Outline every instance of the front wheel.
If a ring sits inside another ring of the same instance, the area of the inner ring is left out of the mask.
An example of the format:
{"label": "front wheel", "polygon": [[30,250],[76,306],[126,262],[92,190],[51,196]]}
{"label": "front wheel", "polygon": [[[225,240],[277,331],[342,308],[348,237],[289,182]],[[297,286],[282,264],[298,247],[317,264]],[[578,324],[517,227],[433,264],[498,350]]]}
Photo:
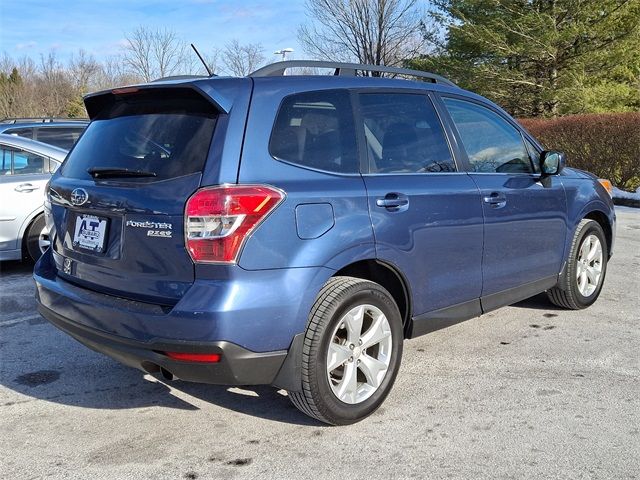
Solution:
{"label": "front wheel", "polygon": [[304,413],[328,424],[339,425],[351,424],[361,420],[372,413],[381,405],[391,389],[398,371],[402,355],[403,338],[402,321],[398,308],[392,296],[381,286],[372,282],[350,277],[333,277],[321,290],[311,311],[303,344],[302,367],[302,392],[288,392],[293,404]]}
{"label": "front wheel", "polygon": [[557,286],[547,291],[548,296],[552,303],[561,307],[574,310],[586,308],[595,302],[601,291],[605,277],[608,257],[607,245],[603,229],[595,220],[583,219],[576,229],[572,243],[566,268]]}

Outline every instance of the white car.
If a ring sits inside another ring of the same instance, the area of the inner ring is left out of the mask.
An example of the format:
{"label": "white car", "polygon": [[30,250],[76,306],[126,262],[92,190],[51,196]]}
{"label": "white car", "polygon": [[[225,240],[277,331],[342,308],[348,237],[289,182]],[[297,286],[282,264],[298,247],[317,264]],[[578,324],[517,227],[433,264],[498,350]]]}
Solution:
{"label": "white car", "polygon": [[43,143],[13,135],[0,134],[0,260],[18,260],[24,258],[38,259],[49,246],[49,238],[44,216],[45,185],[67,155],[67,150]]}

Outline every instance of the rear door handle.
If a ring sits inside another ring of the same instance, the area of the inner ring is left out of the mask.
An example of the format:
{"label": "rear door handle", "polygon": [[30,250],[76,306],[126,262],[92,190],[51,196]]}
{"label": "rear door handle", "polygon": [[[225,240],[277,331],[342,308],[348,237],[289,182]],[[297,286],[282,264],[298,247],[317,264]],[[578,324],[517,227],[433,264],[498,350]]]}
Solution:
{"label": "rear door handle", "polygon": [[487,203],[493,208],[497,209],[506,206],[507,200],[505,195],[501,193],[497,192],[492,192],[490,195],[484,196],[483,201]]}
{"label": "rear door handle", "polygon": [[407,209],[409,204],[409,198],[405,195],[401,193],[387,193],[385,197],[376,199],[376,206],[384,208],[390,211],[403,211]]}
{"label": "rear door handle", "polygon": [[31,183],[25,183],[18,185],[14,190],[18,192],[23,192],[25,193],[33,191],[39,189],[40,187],[36,185],[32,185]]}

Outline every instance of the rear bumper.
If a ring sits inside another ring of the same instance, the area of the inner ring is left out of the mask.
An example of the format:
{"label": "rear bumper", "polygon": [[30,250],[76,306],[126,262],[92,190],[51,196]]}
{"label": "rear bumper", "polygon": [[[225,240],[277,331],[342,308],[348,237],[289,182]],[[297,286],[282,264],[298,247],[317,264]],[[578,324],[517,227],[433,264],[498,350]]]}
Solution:
{"label": "rear bumper", "polygon": [[[144,343],[108,334],[95,329],[78,324],[57,314],[40,303],[37,309],[48,321],[86,346],[98,352],[105,354],[121,363],[153,374],[161,372],[186,381],[214,384],[233,385],[252,385],[273,383],[287,355],[287,350],[262,353],[252,352],[232,343],[222,341],[206,343],[182,342],[158,339],[150,343]],[[221,355],[220,362],[214,363],[202,363],[174,360],[161,353],[166,351],[196,353],[217,353]]]}
{"label": "rear bumper", "polygon": [[[93,350],[103,353],[127,365],[153,373],[163,369],[180,379],[197,382],[233,385],[268,384],[287,385],[297,364],[288,357],[294,338],[304,331],[308,315],[315,297],[331,272],[323,267],[256,271],[247,271],[235,266],[233,271],[219,271],[218,277],[198,279],[178,303],[171,307],[139,302],[88,289],[59,277],[49,250],[35,265],[36,299],[40,313],[53,324]],[[170,358],[161,352],[221,353],[221,362],[205,363],[181,361]]]}

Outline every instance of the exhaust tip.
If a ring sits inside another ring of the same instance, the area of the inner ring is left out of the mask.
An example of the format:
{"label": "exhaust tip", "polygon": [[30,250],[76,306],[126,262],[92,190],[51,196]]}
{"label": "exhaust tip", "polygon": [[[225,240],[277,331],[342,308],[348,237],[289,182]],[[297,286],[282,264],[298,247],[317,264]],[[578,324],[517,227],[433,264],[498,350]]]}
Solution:
{"label": "exhaust tip", "polygon": [[160,372],[160,366],[152,362],[147,361],[143,361],[141,364],[142,369],[146,372],[153,375],[159,372]]}
{"label": "exhaust tip", "polygon": [[171,381],[175,379],[176,377],[170,372],[166,369],[162,367],[160,367],[160,372],[162,376],[165,380]]}

